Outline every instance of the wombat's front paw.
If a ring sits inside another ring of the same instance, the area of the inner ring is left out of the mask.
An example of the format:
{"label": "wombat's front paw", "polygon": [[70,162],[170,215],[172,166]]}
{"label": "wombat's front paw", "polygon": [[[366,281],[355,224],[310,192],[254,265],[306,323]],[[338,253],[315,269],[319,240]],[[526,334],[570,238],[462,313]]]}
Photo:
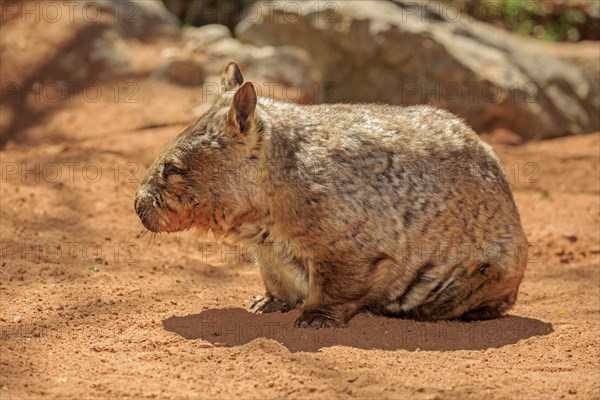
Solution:
{"label": "wombat's front paw", "polygon": [[264,296],[261,296],[254,302],[250,308],[251,312],[259,314],[264,313],[270,313],[278,311],[283,312],[287,312],[294,308],[294,306],[286,302],[276,299],[272,295],[268,294]]}
{"label": "wombat's front paw", "polygon": [[341,326],[337,321],[318,312],[304,312],[295,322],[295,327],[300,328],[331,328]]}

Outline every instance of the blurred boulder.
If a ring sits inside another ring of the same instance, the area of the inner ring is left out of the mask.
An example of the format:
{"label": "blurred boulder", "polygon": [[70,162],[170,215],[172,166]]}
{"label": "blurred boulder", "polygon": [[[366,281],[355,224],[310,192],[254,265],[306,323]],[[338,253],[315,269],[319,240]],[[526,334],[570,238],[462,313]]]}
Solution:
{"label": "blurred boulder", "polygon": [[220,75],[221,71],[228,62],[233,60],[237,62],[242,70],[246,80],[251,80],[258,84],[257,89],[260,95],[286,101],[306,104],[319,102],[317,89],[322,79],[319,71],[308,52],[298,47],[292,46],[283,46],[275,47],[271,46],[259,47],[241,43],[237,40],[230,38],[226,38],[212,44],[205,49],[206,55],[205,68],[216,76]]}
{"label": "blurred boulder", "polygon": [[561,60],[563,60],[575,65],[586,72],[594,78],[600,81],[600,43],[597,41],[583,41],[579,42],[544,42],[543,47],[547,53]]}
{"label": "blurred boulder", "polygon": [[258,3],[262,7],[261,18],[243,20],[235,29],[236,36],[243,42],[260,46],[288,44],[304,48],[311,54],[330,90],[324,92],[326,102],[384,102],[404,105],[427,103],[445,108],[463,117],[477,132],[489,132],[499,128],[508,129],[527,139],[555,137],[575,133],[584,133],[600,129],[600,100],[599,89],[593,80],[579,69],[544,53],[534,41],[479,22],[472,22],[432,7],[431,3],[400,0],[388,1],[310,1]]}
{"label": "blurred boulder", "polygon": [[149,35],[159,34],[158,40],[163,40],[166,34],[173,34],[165,39],[177,43],[182,34],[175,17],[168,12],[159,0],[144,1],[114,0],[48,2],[52,12],[47,15],[43,11],[45,2],[20,0],[8,2],[3,8],[3,21],[0,25],[0,52],[3,68],[0,68],[0,80],[6,84],[1,88],[0,147],[12,137],[19,134],[41,116],[60,108],[67,100],[73,101],[74,97],[89,84],[97,85],[102,82],[122,78],[136,68],[139,47],[149,45]]}
{"label": "blurred boulder", "polygon": [[40,75],[41,80],[67,79],[77,81],[86,81],[92,79],[112,78],[128,71],[130,61],[128,46],[119,33],[101,26],[95,26],[81,35],[80,40],[69,46],[57,55],[48,72],[52,74],[45,79]]}
{"label": "blurred boulder", "polygon": [[187,59],[185,60],[169,60],[160,71],[156,74],[156,78],[165,80],[185,86],[192,86],[201,85],[204,81],[205,77],[205,73],[204,69],[200,63],[194,61],[194,60]]}
{"label": "blurred boulder", "polygon": [[90,62],[97,65],[104,70],[109,70],[117,72],[121,72],[128,67],[130,60],[126,43],[118,34],[113,31],[108,30],[93,41],[89,56]]}
{"label": "blurred boulder", "polygon": [[216,42],[222,39],[231,38],[232,34],[231,30],[226,26],[217,24],[211,24],[200,27],[192,27],[184,29],[184,37],[189,40],[186,45],[189,49],[194,50],[206,48],[207,46]]}
{"label": "blurred boulder", "polygon": [[[261,95],[287,101],[299,103],[316,103],[320,101],[317,90],[321,83],[322,76],[308,52],[300,47],[292,46],[269,46],[259,47],[249,44],[244,44],[233,38],[231,32],[226,26],[214,24],[196,28],[186,28],[183,35],[184,45],[179,48],[168,48],[163,50],[162,56],[169,60],[158,76],[162,77],[173,74],[165,69],[174,67],[170,64],[176,59],[177,65],[187,59],[191,63],[201,65],[206,75],[205,84],[205,93],[208,99],[218,96],[218,89],[221,71],[231,61],[235,61],[240,65],[246,80],[254,82]],[[179,81],[171,77],[171,81]]]}
{"label": "blurred boulder", "polygon": [[55,71],[60,74],[68,75],[72,79],[84,80],[97,79],[111,79],[128,72],[131,63],[130,52],[127,40],[131,38],[138,40],[143,40],[152,35],[181,36],[180,27],[177,18],[167,10],[163,3],[159,0],[79,0],[77,5],[80,11],[75,13],[83,27],[77,40],[72,43],[63,53],[58,56]]}
{"label": "blurred boulder", "polygon": [[87,8],[93,11],[86,11],[86,15],[109,14],[113,15],[113,21],[126,35],[135,36],[141,38],[148,35],[178,35],[180,25],[176,16],[169,12],[162,1],[156,0],[78,0],[79,6],[82,10]]}

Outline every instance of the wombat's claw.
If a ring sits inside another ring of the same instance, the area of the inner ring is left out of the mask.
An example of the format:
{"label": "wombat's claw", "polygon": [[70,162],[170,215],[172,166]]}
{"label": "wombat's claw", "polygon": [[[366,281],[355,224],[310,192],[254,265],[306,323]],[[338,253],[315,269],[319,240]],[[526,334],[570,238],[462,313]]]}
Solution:
{"label": "wombat's claw", "polygon": [[337,322],[333,319],[328,317],[323,314],[316,312],[304,312],[295,322],[295,327],[300,328],[333,328],[338,326]]}
{"label": "wombat's claw", "polygon": [[250,311],[257,314],[270,313],[278,311],[282,312],[286,312],[290,311],[293,307],[289,304],[285,302],[279,300],[270,295],[261,296],[254,302],[250,308]]}

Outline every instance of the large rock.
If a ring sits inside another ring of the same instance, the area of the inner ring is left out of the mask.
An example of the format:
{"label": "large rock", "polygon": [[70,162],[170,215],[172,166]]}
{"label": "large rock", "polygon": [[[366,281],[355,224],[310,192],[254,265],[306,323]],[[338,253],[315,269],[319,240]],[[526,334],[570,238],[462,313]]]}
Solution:
{"label": "large rock", "polygon": [[299,46],[307,50],[323,72],[325,81],[331,83],[324,100],[332,102],[384,102],[404,105],[430,103],[447,109],[465,118],[479,132],[502,128],[512,130],[526,138],[546,138],[575,133],[584,133],[600,129],[600,98],[598,85],[579,69],[545,54],[532,40],[520,37],[479,22],[470,22],[466,16],[457,16],[442,6],[403,0],[387,1],[318,1],[302,1],[261,3],[262,17],[241,22],[236,28],[236,36],[244,42],[261,46],[288,44]]}
{"label": "large rock", "polygon": [[[548,54],[559,59],[575,65],[597,80],[600,80],[600,43],[597,41],[581,41],[579,42],[547,42],[543,43],[543,48]],[[597,4],[600,6],[600,2]]]}
{"label": "large rock", "polygon": [[106,26],[98,25],[81,35],[78,41],[57,56],[54,73],[60,75],[67,76],[71,79],[83,81],[95,79],[110,79],[128,72],[131,61],[129,54],[129,47],[120,33],[116,30],[111,29]]}
{"label": "large rock", "polygon": [[[124,77],[138,68],[134,54],[140,54],[138,50],[144,42],[152,49],[148,39],[152,34],[163,36],[170,34],[167,40],[180,41],[181,30],[175,17],[168,12],[161,1],[131,0],[57,1],[14,1],[4,2],[0,1],[2,20],[0,27],[0,76],[1,86],[0,147],[10,139],[18,136],[40,118],[45,118],[66,103],[70,104],[79,93],[91,84],[95,87]],[[112,89],[106,89],[104,93],[107,97]]]}
{"label": "large rock", "polygon": [[192,50],[202,49],[210,45],[223,39],[231,38],[232,34],[229,28],[224,25],[214,24],[210,24],[200,27],[191,27],[184,29],[184,36],[187,40],[186,47]]}
{"label": "large rock", "polygon": [[319,87],[321,80],[321,74],[308,53],[303,49],[293,46],[271,46],[259,47],[241,43],[237,40],[231,38],[221,40],[212,44],[205,49],[207,56],[205,63],[205,67],[214,74],[220,74],[225,65],[232,60],[236,61],[244,73],[246,80],[253,80],[259,85],[258,89],[262,95],[286,101],[301,103],[315,103],[320,100],[315,96],[316,92],[315,88]]}
{"label": "large rock", "polygon": [[188,59],[179,60],[175,59],[169,61],[155,74],[155,78],[164,80],[179,84],[183,86],[194,86],[204,84],[205,74],[203,66],[194,60]]}
{"label": "large rock", "polygon": [[259,47],[249,44],[244,44],[233,38],[231,32],[227,27],[222,25],[213,24],[201,27],[185,29],[183,37],[186,42],[182,48],[169,48],[164,50],[162,56],[168,60],[163,70],[170,67],[172,60],[186,61],[200,64],[206,73],[205,86],[205,95],[209,102],[219,96],[220,75],[224,67],[232,60],[239,64],[246,80],[253,81],[261,95],[281,100],[306,104],[317,103],[321,100],[318,96],[318,89],[321,85],[322,76],[307,50],[294,46],[267,46]]}
{"label": "large rock", "polygon": [[158,0],[79,0],[78,5],[81,10],[82,15],[90,19],[95,19],[97,15],[111,14],[114,22],[126,35],[140,37],[142,38],[151,34],[168,34],[175,35],[179,34],[179,22],[176,16],[169,12],[162,1]]}

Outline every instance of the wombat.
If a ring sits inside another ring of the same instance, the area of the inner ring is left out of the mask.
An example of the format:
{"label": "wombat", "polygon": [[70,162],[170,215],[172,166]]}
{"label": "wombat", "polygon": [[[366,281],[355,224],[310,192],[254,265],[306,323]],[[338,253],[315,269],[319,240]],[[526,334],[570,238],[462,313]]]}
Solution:
{"label": "wombat", "polygon": [[237,64],[231,62],[222,73],[220,100],[165,148],[151,166],[136,195],[134,207],[144,226],[152,232],[170,232],[191,229],[212,233],[225,242],[253,244],[267,293],[250,307],[256,313],[291,310],[301,303],[301,314],[294,324],[298,327],[340,327],[361,311],[424,320],[455,319],[489,319],[501,316],[514,304],[527,261],[527,243],[513,197],[497,155],[463,121],[446,111],[427,106],[404,107],[364,104],[297,105],[258,97],[252,83],[245,82]]}

